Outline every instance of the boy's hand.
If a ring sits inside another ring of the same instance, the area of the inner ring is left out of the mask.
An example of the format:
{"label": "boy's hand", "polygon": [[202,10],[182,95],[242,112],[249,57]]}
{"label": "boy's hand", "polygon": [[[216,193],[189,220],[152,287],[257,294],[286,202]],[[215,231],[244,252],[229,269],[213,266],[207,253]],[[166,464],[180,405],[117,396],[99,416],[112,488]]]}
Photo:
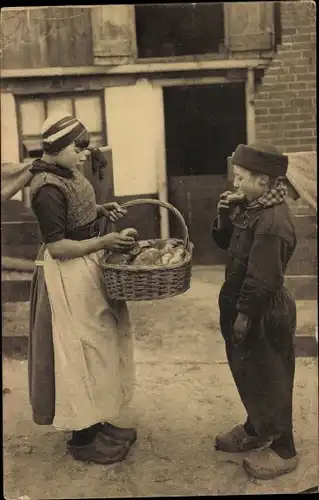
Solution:
{"label": "boy's hand", "polygon": [[227,197],[233,192],[229,191],[226,191],[220,195],[220,199],[218,205],[217,204],[217,209],[218,215],[222,215],[226,212],[229,212],[230,206],[229,201],[228,203]]}
{"label": "boy's hand", "polygon": [[114,202],[110,202],[102,205],[97,205],[97,210],[98,216],[104,216],[113,223],[116,223],[117,221],[122,219],[127,214],[127,210],[121,207],[118,203]]}
{"label": "boy's hand", "polygon": [[244,314],[239,312],[233,326],[233,340],[235,344],[239,344],[244,341],[247,335],[249,328],[249,320],[248,316]]}
{"label": "boy's hand", "polygon": [[229,191],[226,191],[220,195],[220,199],[217,206],[218,220],[218,228],[221,229],[223,228],[225,222],[229,219],[230,211],[230,204],[227,199],[227,197],[233,192]]}

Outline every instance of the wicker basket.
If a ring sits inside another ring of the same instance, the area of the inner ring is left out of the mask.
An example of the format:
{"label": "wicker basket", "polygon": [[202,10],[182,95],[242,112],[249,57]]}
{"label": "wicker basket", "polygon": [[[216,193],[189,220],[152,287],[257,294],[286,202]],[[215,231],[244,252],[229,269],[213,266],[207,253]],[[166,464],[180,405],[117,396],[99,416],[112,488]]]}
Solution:
{"label": "wicker basket", "polygon": [[[192,254],[193,246],[189,240],[188,230],[183,217],[177,209],[169,203],[165,203],[154,199],[140,199],[127,202],[121,207],[126,208],[136,205],[143,204],[151,204],[160,206],[173,212],[180,221],[183,231],[183,240],[180,242],[184,244],[186,254],[184,260],[178,264],[153,266],[143,265],[134,265],[110,264],[105,261],[105,257],[100,260],[101,270],[107,293],[110,298],[129,301],[154,300],[176,296],[186,292],[190,287],[192,263]],[[153,240],[156,241],[170,241],[168,240]]]}

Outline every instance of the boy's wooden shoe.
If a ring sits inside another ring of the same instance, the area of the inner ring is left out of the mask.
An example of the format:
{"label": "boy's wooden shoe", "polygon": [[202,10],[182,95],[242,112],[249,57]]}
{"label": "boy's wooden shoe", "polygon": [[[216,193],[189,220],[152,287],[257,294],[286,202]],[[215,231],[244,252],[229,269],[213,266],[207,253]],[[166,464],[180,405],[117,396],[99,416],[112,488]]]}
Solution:
{"label": "boy's wooden shoe", "polygon": [[232,453],[244,452],[250,450],[254,449],[258,449],[266,445],[269,441],[262,438],[258,436],[252,436],[247,433],[243,425],[238,425],[230,431],[222,435],[217,436],[215,440],[215,446],[216,450]]}
{"label": "boy's wooden shoe", "polygon": [[101,426],[101,431],[104,435],[109,437],[117,441],[125,441],[129,442],[130,446],[136,441],[137,437],[137,433],[136,429],[132,428],[123,428],[117,427],[107,422]]}
{"label": "boy's wooden shoe", "polygon": [[270,448],[268,448],[258,452],[251,457],[243,459],[243,466],[247,473],[251,476],[258,479],[272,479],[293,471],[298,465],[299,461],[297,455],[291,458],[285,459],[282,458]]}
{"label": "boy's wooden shoe", "polygon": [[69,443],[67,445],[67,449],[74,459],[85,462],[91,462],[99,464],[112,464],[121,461],[125,459],[130,447],[129,442],[123,442],[120,444],[104,435],[99,431],[91,443],[83,446],[76,446]]}

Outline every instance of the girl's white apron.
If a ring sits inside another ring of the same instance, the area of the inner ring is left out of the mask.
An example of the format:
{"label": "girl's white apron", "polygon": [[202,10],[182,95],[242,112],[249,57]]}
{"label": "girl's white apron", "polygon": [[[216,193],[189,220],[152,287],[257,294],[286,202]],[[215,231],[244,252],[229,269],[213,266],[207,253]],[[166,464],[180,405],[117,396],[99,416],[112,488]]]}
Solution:
{"label": "girl's white apron", "polygon": [[52,322],[54,349],[56,401],[54,427],[63,430],[80,430],[99,422],[110,421],[118,417],[122,406],[132,400],[135,377],[133,358],[132,331],[126,302],[108,300],[104,291],[98,263],[100,252],[69,260],[53,260],[46,249],[44,256],[44,273],[52,314]]}

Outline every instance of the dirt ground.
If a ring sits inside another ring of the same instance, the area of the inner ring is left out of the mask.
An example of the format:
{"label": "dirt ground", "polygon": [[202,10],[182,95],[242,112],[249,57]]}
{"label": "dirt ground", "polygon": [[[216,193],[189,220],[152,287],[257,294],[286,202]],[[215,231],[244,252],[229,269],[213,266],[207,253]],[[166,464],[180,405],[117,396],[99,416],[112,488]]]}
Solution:
{"label": "dirt ground", "polygon": [[[29,499],[88,498],[207,495],[299,492],[318,484],[318,379],[316,358],[297,358],[294,404],[294,415],[296,444],[300,457],[300,464],[297,470],[287,476],[266,482],[250,479],[241,466],[243,455],[225,454],[214,449],[214,436],[243,421],[245,413],[236,391],[226,360],[218,325],[217,296],[221,278],[220,270],[206,272],[200,269],[195,271],[191,290],[182,296],[152,303],[136,303],[130,305],[135,329],[135,351],[137,383],[134,399],[118,421],[118,425],[135,425],[138,429],[138,439],[124,462],[108,466],[77,463],[66,453],[65,444],[69,434],[57,431],[52,427],[36,426],[32,421],[28,397],[26,360],[3,359],[3,387],[10,390],[4,393],[4,464],[5,498],[9,500]],[[304,327],[313,330],[317,311],[305,303],[303,316],[298,320],[304,322]]]}

